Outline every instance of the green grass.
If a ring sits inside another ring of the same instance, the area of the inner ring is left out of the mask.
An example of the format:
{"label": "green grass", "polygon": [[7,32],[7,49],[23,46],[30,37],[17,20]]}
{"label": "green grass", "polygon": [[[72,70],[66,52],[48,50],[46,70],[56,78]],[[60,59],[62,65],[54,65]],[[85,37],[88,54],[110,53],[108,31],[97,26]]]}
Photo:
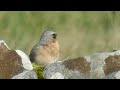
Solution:
{"label": "green grass", "polygon": [[19,49],[23,51],[24,51],[28,56],[30,51],[34,44],[36,44],[40,38],[40,36],[44,30],[48,28],[52,28],[57,32],[61,50],[60,59],[64,59],[68,57],[71,58],[79,57],[85,55],[87,55],[98,52],[111,51],[114,49],[120,49],[120,12],[118,11],[78,11],[36,11],[32,12],[24,11],[11,11],[7,12],[7,11],[2,12],[1,10],[0,15],[0,38],[5,40],[9,47],[13,49]]}

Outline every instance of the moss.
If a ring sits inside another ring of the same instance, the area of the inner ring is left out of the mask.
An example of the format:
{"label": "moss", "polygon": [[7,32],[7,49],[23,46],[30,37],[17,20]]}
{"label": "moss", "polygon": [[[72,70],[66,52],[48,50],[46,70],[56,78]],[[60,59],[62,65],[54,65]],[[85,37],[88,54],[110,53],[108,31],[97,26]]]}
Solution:
{"label": "moss", "polygon": [[37,74],[38,79],[44,79],[43,74],[43,72],[44,66],[40,66],[35,64],[32,64],[34,69]]}

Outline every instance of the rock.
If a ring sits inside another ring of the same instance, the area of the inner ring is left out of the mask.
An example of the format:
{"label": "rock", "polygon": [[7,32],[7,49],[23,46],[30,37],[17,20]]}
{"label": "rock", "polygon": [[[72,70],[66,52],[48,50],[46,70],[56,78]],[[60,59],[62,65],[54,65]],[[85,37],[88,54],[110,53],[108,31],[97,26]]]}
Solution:
{"label": "rock", "polygon": [[37,79],[36,74],[34,71],[26,70],[21,73],[12,77],[12,79]]}
{"label": "rock", "polygon": [[56,79],[57,76],[60,79],[120,79],[120,50],[117,51],[112,52],[108,52],[96,53],[94,54],[89,56],[85,56],[73,59],[66,60],[61,62],[57,62],[52,64],[47,65],[44,70],[43,73],[44,78],[49,79]]}
{"label": "rock", "polygon": [[58,72],[62,74],[61,70],[62,72],[64,70],[64,66],[60,63],[62,62],[57,63],[59,62],[51,64],[50,64],[45,67],[43,71],[43,76],[45,79],[49,79],[53,77],[52,76],[56,74]]}
{"label": "rock", "polygon": [[[34,71],[33,70],[32,64],[31,63],[29,59],[25,53],[19,50],[11,50],[3,40],[0,40],[0,79],[10,79],[14,78],[18,79],[16,78],[20,79],[18,78],[25,79],[27,78],[32,79],[36,79],[37,77]],[[21,76],[22,74],[22,78]],[[21,77],[18,77],[19,76]]]}
{"label": "rock", "polygon": [[61,73],[57,72],[58,73],[53,74],[50,79],[64,79],[64,77]]}
{"label": "rock", "polygon": [[33,67],[27,55],[23,52],[19,50],[15,50],[20,57],[21,55],[23,67],[28,70],[33,70]]}
{"label": "rock", "polygon": [[115,78],[120,79],[120,71],[119,71],[115,74]]}
{"label": "rock", "polygon": [[30,60],[26,54],[20,50],[15,50],[20,57],[21,57],[23,66],[25,69],[26,70],[21,73],[11,78],[14,79],[37,79],[37,75],[35,71],[33,69],[32,62],[31,64]]}

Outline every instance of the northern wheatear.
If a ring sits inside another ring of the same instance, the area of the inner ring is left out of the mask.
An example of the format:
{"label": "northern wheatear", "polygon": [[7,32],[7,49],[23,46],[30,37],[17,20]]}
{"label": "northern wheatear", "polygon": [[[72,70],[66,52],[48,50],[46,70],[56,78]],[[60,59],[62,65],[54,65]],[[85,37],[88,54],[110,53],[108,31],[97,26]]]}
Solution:
{"label": "northern wheatear", "polygon": [[47,66],[45,65],[49,64],[53,63],[57,61],[59,57],[59,44],[57,38],[57,34],[55,32],[51,31],[44,31],[42,35],[41,36],[40,40],[39,41],[32,49],[29,56],[32,63],[39,64],[37,65],[42,65]]}

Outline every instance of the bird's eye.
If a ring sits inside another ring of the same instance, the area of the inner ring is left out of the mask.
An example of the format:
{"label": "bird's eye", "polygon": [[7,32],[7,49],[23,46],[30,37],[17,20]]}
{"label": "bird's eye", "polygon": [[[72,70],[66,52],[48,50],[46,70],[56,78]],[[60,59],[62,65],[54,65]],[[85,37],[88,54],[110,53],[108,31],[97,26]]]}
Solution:
{"label": "bird's eye", "polygon": [[57,34],[53,33],[55,34],[52,34],[53,38],[56,38]]}
{"label": "bird's eye", "polygon": [[51,35],[56,36],[55,32],[54,34]]}

